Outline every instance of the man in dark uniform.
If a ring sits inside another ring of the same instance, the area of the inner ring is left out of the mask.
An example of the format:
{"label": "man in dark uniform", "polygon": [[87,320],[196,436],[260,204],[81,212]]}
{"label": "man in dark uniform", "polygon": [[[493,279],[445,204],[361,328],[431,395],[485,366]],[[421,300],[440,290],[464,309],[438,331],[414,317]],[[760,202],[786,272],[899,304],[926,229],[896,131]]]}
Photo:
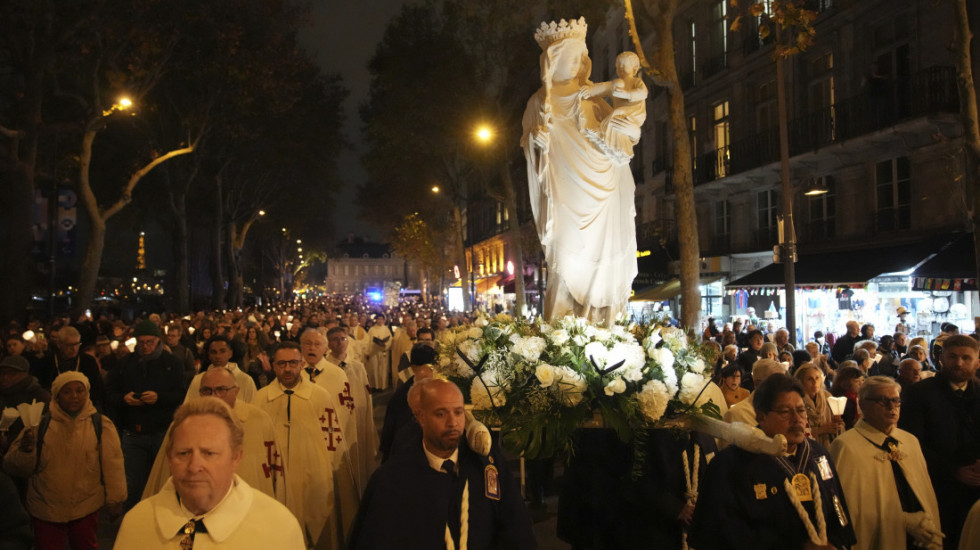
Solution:
{"label": "man in dark uniform", "polygon": [[419,392],[418,420],[422,433],[410,445],[402,448],[374,473],[364,495],[351,535],[350,549],[435,548],[462,548],[460,540],[467,539],[466,548],[472,550],[496,548],[533,549],[536,545],[530,519],[522,501],[519,490],[495,448],[488,457],[482,457],[459,443],[464,431],[465,415],[462,392],[453,384],[444,380],[429,379],[416,382],[413,392]]}
{"label": "man in dark uniform", "polygon": [[798,381],[785,374],[772,374],[756,390],[752,399],[760,427],[771,438],[781,433],[787,440],[787,452],[782,456],[757,454],[732,446],[720,451],[710,463],[701,486],[688,541],[691,547],[703,550],[750,548],[754,550],[807,550],[843,548],[856,542],[843,493],[834,467],[826,450],[815,441],[805,437],[806,410],[803,400],[804,390]]}
{"label": "man in dark uniform", "polygon": [[902,410],[898,425],[919,439],[939,505],[941,527],[945,534],[944,547],[955,549],[969,509],[980,497],[980,382],[976,377],[980,344],[968,335],[950,335],[945,339],[941,354],[942,368],[936,376],[912,384],[902,394]]}
{"label": "man in dark uniform", "polygon": [[436,351],[427,343],[415,343],[410,352],[410,369],[412,373],[412,377],[398,387],[388,403],[380,438],[380,452],[382,456],[382,463],[387,462],[398,431],[404,426],[415,422],[412,410],[408,401],[408,392],[413,387],[414,383],[424,378],[431,378],[432,374],[431,366],[436,362]]}

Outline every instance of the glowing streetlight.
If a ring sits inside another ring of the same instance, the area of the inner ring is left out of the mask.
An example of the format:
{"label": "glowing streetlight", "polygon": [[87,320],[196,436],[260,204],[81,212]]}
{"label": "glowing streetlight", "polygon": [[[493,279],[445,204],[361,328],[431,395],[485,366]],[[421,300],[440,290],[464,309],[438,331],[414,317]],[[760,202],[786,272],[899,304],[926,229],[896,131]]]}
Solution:
{"label": "glowing streetlight", "polygon": [[302,244],[302,240],[301,239],[297,239],[296,242],[298,244]]}
{"label": "glowing streetlight", "polygon": [[267,213],[263,210],[259,210],[258,213],[259,216],[265,216],[266,214]]}
{"label": "glowing streetlight", "polygon": [[118,110],[126,110],[133,106],[131,99],[123,95],[117,102],[115,106]]}
{"label": "glowing streetlight", "polygon": [[475,132],[475,136],[478,141],[485,144],[490,142],[493,138],[493,129],[486,125],[480,125]]}
{"label": "glowing streetlight", "polygon": [[440,187],[436,185],[434,185],[433,187],[432,185],[431,191],[434,193],[439,193],[440,191]]}

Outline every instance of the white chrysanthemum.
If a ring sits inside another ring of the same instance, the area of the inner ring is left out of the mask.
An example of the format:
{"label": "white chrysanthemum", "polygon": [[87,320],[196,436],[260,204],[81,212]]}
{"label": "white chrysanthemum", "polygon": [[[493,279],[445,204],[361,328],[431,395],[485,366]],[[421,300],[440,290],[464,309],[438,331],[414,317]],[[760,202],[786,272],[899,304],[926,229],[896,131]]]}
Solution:
{"label": "white chrysanthemum", "polygon": [[556,368],[555,373],[556,381],[554,386],[558,391],[562,399],[564,405],[574,407],[582,401],[587,387],[587,381],[582,375],[570,367],[563,366]]}
{"label": "white chrysanthemum", "polygon": [[491,409],[495,406],[500,407],[506,404],[506,388],[503,384],[501,378],[497,376],[496,372],[492,370],[487,370],[482,373],[480,377],[474,377],[471,383],[470,390],[470,396],[474,409],[483,410]]}
{"label": "white chrysanthemum", "polygon": [[607,354],[607,362],[612,365],[617,363],[624,360],[623,369],[637,369],[642,368],[646,360],[646,355],[644,349],[635,342],[618,342],[611,348]]}
{"label": "white chrysanthemum", "polygon": [[699,374],[703,373],[706,367],[705,363],[702,358],[698,357],[692,361],[690,361],[689,368],[692,372]]}
{"label": "white chrysanthemum", "polygon": [[546,341],[542,338],[537,336],[531,336],[524,338],[518,338],[510,350],[528,361],[538,361],[545,350],[547,345]]}
{"label": "white chrysanthemum", "polygon": [[539,382],[541,387],[546,388],[550,387],[555,382],[556,376],[556,367],[547,364],[541,363],[535,369],[535,375]]}
{"label": "white chrysanthemum", "polygon": [[672,396],[672,394],[662,381],[656,380],[651,380],[646,383],[638,394],[638,399],[641,410],[648,420],[652,422],[658,421],[663,415]]}
{"label": "white chrysanthemum", "polygon": [[584,346],[583,352],[585,357],[592,360],[598,368],[604,370],[607,364],[607,350],[604,344],[597,342],[591,342]]}
{"label": "white chrysanthemum", "polygon": [[659,365],[666,370],[673,370],[675,359],[674,354],[665,346],[649,350],[649,356]]}
{"label": "white chrysanthemum", "polygon": [[604,393],[608,396],[624,392],[626,388],[626,384],[621,377],[615,377],[614,379],[607,383],[604,389]]}
{"label": "white chrysanthemum", "polygon": [[561,346],[568,342],[570,338],[568,331],[564,329],[560,329],[544,333],[548,334],[549,338],[552,343],[557,346]]}
{"label": "white chrysanthemum", "polygon": [[684,404],[692,404],[705,384],[704,378],[700,375],[693,372],[689,372],[684,374],[681,380],[681,384],[679,398]]}
{"label": "white chrysanthemum", "polygon": [[483,337],[483,330],[480,328],[474,326],[469,329],[466,334],[469,339],[477,340]]}

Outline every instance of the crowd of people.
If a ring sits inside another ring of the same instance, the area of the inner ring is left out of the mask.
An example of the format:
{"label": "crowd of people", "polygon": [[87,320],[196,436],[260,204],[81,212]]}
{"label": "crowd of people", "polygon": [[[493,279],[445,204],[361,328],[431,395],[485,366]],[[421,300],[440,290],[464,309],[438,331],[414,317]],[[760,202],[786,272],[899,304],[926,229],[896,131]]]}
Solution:
{"label": "crowd of people", "polygon": [[[0,433],[2,457],[0,539],[12,548],[97,548],[100,511],[117,527],[116,548],[192,548],[196,539],[231,548],[534,548],[536,544],[527,507],[495,439],[465,409],[460,388],[432,376],[438,340],[472,319],[412,302],[385,307],[349,297],[330,297],[283,307],[162,317],[152,314],[128,323],[109,315],[5,327],[0,372],[0,408],[35,402],[47,404],[40,424],[26,428],[20,418]],[[607,430],[582,430],[573,462],[567,464],[558,514],[558,535],[576,548],[694,548],[977,548],[980,537],[980,384],[976,377],[980,347],[976,339],[947,329],[931,343],[899,332],[876,339],[873,327],[849,323],[841,336],[818,334],[797,350],[784,329],[763,330],[738,321],[702,336],[718,355],[707,391],[726,419],[786,440],[785,454],[773,456],[695,431],[650,430],[626,459]],[[534,504],[552,474],[550,461],[529,461],[527,498]],[[394,385],[380,433],[374,421],[374,396]]]}

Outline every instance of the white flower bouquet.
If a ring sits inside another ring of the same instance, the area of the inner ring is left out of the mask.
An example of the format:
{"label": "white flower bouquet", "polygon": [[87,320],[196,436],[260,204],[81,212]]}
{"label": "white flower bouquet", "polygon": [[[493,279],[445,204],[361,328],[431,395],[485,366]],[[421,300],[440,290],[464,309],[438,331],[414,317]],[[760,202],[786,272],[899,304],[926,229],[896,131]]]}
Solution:
{"label": "white flower bouquet", "polygon": [[659,321],[648,324],[618,323],[610,327],[596,326],[582,319],[569,316],[551,323],[517,321],[500,315],[492,319],[480,318],[471,326],[462,327],[440,340],[437,371],[460,386],[478,417],[501,427],[504,446],[511,452],[523,452],[525,457],[548,456],[569,448],[573,432],[600,416],[604,425],[615,430],[623,441],[630,441],[636,431],[662,424],[670,405],[680,414],[705,414],[718,417],[718,409],[709,403],[695,408],[694,404],[710,378],[704,351],[690,342],[685,332]]}

